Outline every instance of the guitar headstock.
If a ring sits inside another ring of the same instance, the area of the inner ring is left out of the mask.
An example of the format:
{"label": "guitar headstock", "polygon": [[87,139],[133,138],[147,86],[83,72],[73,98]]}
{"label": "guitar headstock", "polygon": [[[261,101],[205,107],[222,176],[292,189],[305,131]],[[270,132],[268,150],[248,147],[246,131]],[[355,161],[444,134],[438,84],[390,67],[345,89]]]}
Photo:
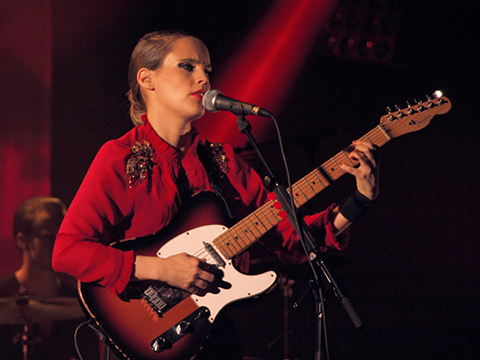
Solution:
{"label": "guitar headstock", "polygon": [[397,106],[397,111],[393,112],[388,108],[388,114],[382,116],[380,122],[391,138],[393,138],[412,132],[420,130],[429,125],[431,118],[438,114],[446,114],[451,108],[451,101],[443,95],[435,98],[427,97],[427,100],[423,102],[419,102],[411,105],[407,102],[407,107],[400,110]]}

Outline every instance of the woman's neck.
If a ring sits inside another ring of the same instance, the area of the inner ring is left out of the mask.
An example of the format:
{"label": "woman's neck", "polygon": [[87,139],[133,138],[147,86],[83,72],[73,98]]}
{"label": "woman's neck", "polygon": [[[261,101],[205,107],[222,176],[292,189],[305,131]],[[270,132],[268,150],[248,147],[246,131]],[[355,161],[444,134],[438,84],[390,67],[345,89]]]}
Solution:
{"label": "woman's neck", "polygon": [[185,153],[191,145],[192,141],[191,132],[192,128],[191,126],[191,122],[182,120],[174,120],[168,121],[161,119],[150,118],[150,116],[147,116],[150,123],[157,134],[165,141],[172,146],[181,151]]}

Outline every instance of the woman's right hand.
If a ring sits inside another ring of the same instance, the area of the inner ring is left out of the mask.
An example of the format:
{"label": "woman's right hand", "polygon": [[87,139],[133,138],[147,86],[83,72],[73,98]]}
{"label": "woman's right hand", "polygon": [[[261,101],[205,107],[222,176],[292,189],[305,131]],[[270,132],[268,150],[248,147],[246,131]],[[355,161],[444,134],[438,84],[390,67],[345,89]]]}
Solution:
{"label": "woman's right hand", "polygon": [[151,256],[135,255],[135,266],[134,277],[139,280],[155,280],[167,283],[171,286],[180,288],[194,294],[201,290],[205,290],[215,279],[215,275],[208,270],[213,268],[205,261],[185,253],[180,253],[166,258],[162,258]]}

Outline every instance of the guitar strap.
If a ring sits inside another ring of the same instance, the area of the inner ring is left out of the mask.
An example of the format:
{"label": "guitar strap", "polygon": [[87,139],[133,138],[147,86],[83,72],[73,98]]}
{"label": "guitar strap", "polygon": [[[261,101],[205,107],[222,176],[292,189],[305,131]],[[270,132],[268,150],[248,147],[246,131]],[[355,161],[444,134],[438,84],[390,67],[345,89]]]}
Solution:
{"label": "guitar strap", "polygon": [[216,194],[223,202],[228,215],[230,219],[234,219],[230,208],[221,187],[221,181],[229,171],[228,164],[228,160],[221,144],[219,143],[212,143],[205,139],[205,144],[199,144],[197,150],[199,158],[206,170],[208,175],[210,185]]}

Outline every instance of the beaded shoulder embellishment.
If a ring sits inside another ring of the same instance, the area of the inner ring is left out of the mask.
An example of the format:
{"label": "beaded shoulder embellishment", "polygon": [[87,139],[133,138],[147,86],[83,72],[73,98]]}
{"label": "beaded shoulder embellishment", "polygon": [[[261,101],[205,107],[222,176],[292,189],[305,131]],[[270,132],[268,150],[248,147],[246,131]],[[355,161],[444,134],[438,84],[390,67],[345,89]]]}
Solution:
{"label": "beaded shoulder embellishment", "polygon": [[153,169],[153,150],[150,145],[147,141],[143,140],[143,142],[135,141],[135,144],[131,148],[132,153],[132,157],[127,161],[126,168],[126,176],[129,182],[129,187],[132,188],[136,185],[136,182],[142,183]]}
{"label": "beaded shoulder embellishment", "polygon": [[213,161],[216,165],[217,175],[221,178],[230,171],[228,164],[229,159],[228,159],[221,143],[210,143],[210,150],[212,154],[212,159]]}

